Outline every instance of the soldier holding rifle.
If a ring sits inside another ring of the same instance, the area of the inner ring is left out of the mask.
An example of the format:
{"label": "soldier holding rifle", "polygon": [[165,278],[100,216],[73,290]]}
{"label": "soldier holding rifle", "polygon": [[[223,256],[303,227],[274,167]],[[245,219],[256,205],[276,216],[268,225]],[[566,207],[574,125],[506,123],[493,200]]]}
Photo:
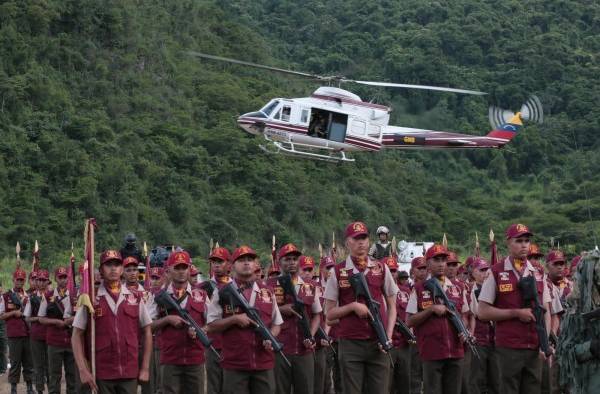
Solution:
{"label": "soldier holding rifle", "polygon": [[[390,367],[390,355],[385,353],[392,348],[391,340],[396,321],[396,296],[398,288],[387,266],[381,262],[373,260],[368,256],[369,246],[369,231],[363,222],[352,222],[345,229],[346,246],[350,254],[346,260],[336,265],[327,283],[325,292],[327,320],[332,324],[337,322],[336,333],[338,343],[342,390],[345,394],[364,393],[380,393],[388,391]],[[379,308],[375,308],[374,302],[379,303]],[[379,313],[371,313],[375,309],[379,309]],[[361,292],[357,294],[359,287]]]}

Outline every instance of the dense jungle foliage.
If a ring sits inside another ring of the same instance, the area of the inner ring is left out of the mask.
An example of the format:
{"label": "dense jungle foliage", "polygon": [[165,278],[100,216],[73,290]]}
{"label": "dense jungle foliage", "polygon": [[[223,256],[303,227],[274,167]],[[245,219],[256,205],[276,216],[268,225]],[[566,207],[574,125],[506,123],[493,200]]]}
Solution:
{"label": "dense jungle foliage", "polygon": [[[293,241],[315,254],[318,242],[330,243],[332,230],[340,237],[347,221],[361,218],[372,228],[385,223],[399,240],[439,240],[446,231],[451,246],[465,255],[472,251],[475,230],[483,240],[491,227],[501,239],[506,225],[517,220],[530,225],[544,250],[552,236],[571,254],[594,246],[600,222],[599,143],[600,103],[600,3],[591,0],[377,1],[339,0],[180,0],[176,1],[62,0],[0,1],[0,239],[5,263],[13,260],[15,242],[20,241],[28,260],[35,239],[40,240],[42,265],[65,263],[73,241],[81,257],[84,218],[98,218],[97,249],[120,246],[125,233],[131,231],[150,243],[177,243],[202,256],[206,254],[210,237],[229,247],[248,242],[267,256],[272,234],[281,242]],[[407,152],[355,153],[356,163],[337,165],[266,155],[258,147],[260,139],[244,134],[234,123],[239,114],[260,108],[272,97],[307,97],[318,84],[257,70],[196,59],[186,53],[192,50],[329,75],[340,74],[353,78],[470,88],[491,93],[484,98],[443,93],[344,86],[367,100],[393,105],[392,124],[482,134],[488,133],[487,107],[491,102],[516,110],[531,92],[540,96],[547,114],[544,125],[530,125],[502,151]]]}

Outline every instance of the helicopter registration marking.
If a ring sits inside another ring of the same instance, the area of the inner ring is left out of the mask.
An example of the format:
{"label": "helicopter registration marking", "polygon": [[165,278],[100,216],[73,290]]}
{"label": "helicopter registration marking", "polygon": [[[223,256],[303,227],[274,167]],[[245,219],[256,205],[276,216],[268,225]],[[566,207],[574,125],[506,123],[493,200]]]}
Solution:
{"label": "helicopter registration marking", "polygon": [[404,143],[407,143],[414,144],[416,140],[415,139],[414,137],[404,137],[403,139]]}
{"label": "helicopter registration marking", "polygon": [[284,131],[281,131],[273,129],[267,129],[264,133],[271,137],[279,137],[286,138],[288,135],[288,133]]}

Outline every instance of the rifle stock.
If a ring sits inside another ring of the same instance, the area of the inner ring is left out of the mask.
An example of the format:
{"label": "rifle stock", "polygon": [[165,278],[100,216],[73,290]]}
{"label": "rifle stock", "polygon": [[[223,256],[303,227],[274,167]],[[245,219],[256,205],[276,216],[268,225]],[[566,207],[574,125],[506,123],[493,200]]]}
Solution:
{"label": "rifle stock", "polygon": [[298,323],[303,333],[304,339],[307,339],[314,343],[315,340],[311,332],[310,327],[310,322],[306,313],[305,304],[299,299],[292,281],[291,275],[287,274],[286,275],[282,275],[277,278],[279,283],[283,287],[284,293],[292,297],[293,301],[292,309],[301,317],[298,319]]}
{"label": "rifle stock", "polygon": [[524,307],[533,309],[531,310],[535,318],[535,323],[539,341],[539,348],[546,356],[550,356],[552,352],[549,345],[549,340],[544,317],[546,310],[539,301],[536,283],[536,281],[533,275],[529,275],[520,279],[518,286],[521,292]]}

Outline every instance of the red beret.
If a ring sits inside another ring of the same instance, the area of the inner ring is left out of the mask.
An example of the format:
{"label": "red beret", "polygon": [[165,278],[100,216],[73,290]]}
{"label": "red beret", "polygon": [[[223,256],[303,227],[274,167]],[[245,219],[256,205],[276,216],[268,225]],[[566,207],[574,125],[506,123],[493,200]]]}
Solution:
{"label": "red beret", "polygon": [[27,277],[27,272],[20,268],[18,268],[14,271],[13,275],[13,279],[21,279],[25,280]]}
{"label": "red beret", "polygon": [[566,259],[563,252],[559,250],[553,250],[548,253],[548,254],[546,258],[546,264],[550,264],[559,261],[566,262]]}
{"label": "red beret", "polygon": [[424,257],[416,257],[412,259],[411,264],[411,268],[416,268],[427,265],[426,264],[425,259]]}
{"label": "red beret", "polygon": [[578,255],[571,260],[570,267],[571,271],[574,271],[576,268],[581,259],[581,257],[582,256]]}
{"label": "red beret", "polygon": [[348,237],[355,238],[364,235],[369,235],[368,230],[366,225],[362,222],[353,222],[348,225],[347,226],[345,230],[345,237],[348,238]]}
{"label": "red beret", "polygon": [[230,257],[230,253],[227,248],[222,247],[218,247],[213,249],[209,257],[209,259],[216,259],[224,261],[229,261]]}
{"label": "red beret", "polygon": [[506,239],[517,238],[526,235],[533,236],[533,234],[529,229],[528,227],[522,224],[512,224],[507,228],[506,233]]}
{"label": "red beret", "polygon": [[399,266],[398,265],[397,259],[393,256],[388,256],[381,259],[381,262],[388,266],[389,269],[392,270],[398,270]]}
{"label": "red beret", "polygon": [[34,270],[36,271],[31,271],[29,274],[29,280],[33,280],[37,279],[38,273],[39,270]]}
{"label": "red beret", "polygon": [[426,252],[425,256],[425,260],[428,260],[437,256],[442,256],[440,255],[448,256],[449,254],[446,248],[442,245],[438,244],[435,244],[429,248]]}
{"label": "red beret", "polygon": [[292,243],[288,243],[278,250],[278,259],[280,259],[285,256],[292,254],[299,255],[301,255],[301,251],[293,244]]}
{"label": "red beret", "polygon": [[49,280],[49,273],[47,270],[43,269],[39,269],[36,273],[36,277],[38,280],[41,279]]}
{"label": "red beret", "polygon": [[315,261],[313,257],[302,255],[299,260],[299,265],[300,269],[311,268],[313,268],[314,270],[315,265]]}
{"label": "red beret", "polygon": [[281,273],[281,271],[279,265],[276,263],[274,263],[269,266],[268,274],[270,275],[276,273]]}
{"label": "red beret", "polygon": [[122,257],[119,251],[115,250],[106,250],[101,254],[100,259],[100,265],[102,265],[110,261],[117,261],[121,263],[122,263]]}
{"label": "red beret", "polygon": [[478,269],[489,268],[489,264],[488,263],[485,259],[481,258],[477,258],[473,261],[472,266],[473,269]]}
{"label": "red beret", "polygon": [[196,266],[192,264],[190,266],[190,276],[194,276],[199,274],[199,272]]}
{"label": "red beret", "polygon": [[234,262],[240,258],[241,257],[246,256],[250,256],[254,258],[258,256],[254,250],[248,246],[245,246],[245,245],[240,247],[235,250],[231,259],[232,262]]}
{"label": "red beret", "polygon": [[137,267],[139,264],[139,262],[137,258],[133,256],[129,256],[124,259],[123,260],[123,266],[126,267],[130,265],[134,265]]}
{"label": "red beret", "polygon": [[150,268],[150,277],[159,277],[159,278],[163,276],[163,269],[159,267],[154,267]]}
{"label": "red beret", "polygon": [[333,267],[335,264],[334,260],[329,256],[326,256],[321,258],[320,263],[321,266],[326,268],[327,269]]}
{"label": "red beret", "polygon": [[167,266],[170,267],[174,267],[178,265],[191,265],[191,259],[189,253],[185,251],[178,251],[170,254],[168,259],[167,262]]}
{"label": "red beret", "polygon": [[55,278],[57,278],[63,276],[68,276],[67,268],[60,266],[55,269],[54,274]]}
{"label": "red beret", "polygon": [[538,245],[534,243],[531,243],[529,249],[527,257],[529,258],[534,257],[540,258],[544,256],[540,249]]}
{"label": "red beret", "polygon": [[461,262],[456,253],[452,251],[448,251],[448,257],[447,262],[450,263],[458,263],[460,264]]}

